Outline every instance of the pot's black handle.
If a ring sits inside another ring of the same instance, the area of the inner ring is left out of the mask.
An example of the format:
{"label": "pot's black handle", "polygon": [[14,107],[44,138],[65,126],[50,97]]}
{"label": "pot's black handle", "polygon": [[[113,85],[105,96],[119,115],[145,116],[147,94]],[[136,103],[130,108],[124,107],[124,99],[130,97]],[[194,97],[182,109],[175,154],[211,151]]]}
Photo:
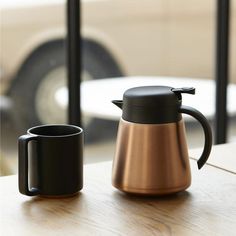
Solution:
{"label": "pot's black handle", "polygon": [[19,182],[19,189],[20,193],[30,196],[34,196],[39,194],[39,190],[37,188],[33,188],[29,189],[28,178],[29,180],[28,169],[28,145],[29,141],[33,140],[37,140],[37,136],[32,136],[34,135],[26,134],[28,135],[23,135],[19,137],[18,142],[19,166],[18,174]]}
{"label": "pot's black handle", "polygon": [[202,167],[206,162],[210,154],[212,146],[212,132],[209,124],[207,120],[203,114],[197,110],[193,108],[188,106],[183,105],[179,108],[179,112],[187,114],[192,116],[197,120],[199,121],[202,126],[204,131],[205,139],[204,148],[202,154],[198,160],[197,162],[198,166],[198,169],[201,169]]}

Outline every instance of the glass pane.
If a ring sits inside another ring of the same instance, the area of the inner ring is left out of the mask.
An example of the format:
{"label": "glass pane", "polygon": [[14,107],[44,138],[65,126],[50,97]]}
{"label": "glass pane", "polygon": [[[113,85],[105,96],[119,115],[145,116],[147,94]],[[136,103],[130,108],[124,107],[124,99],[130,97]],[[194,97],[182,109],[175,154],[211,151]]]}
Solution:
{"label": "glass pane", "polygon": [[[122,111],[110,102],[114,99],[122,99],[123,92],[130,87],[146,85],[168,85],[174,87],[181,87],[192,86],[196,87],[196,95],[183,95],[183,103],[195,107],[205,114],[213,127],[214,111],[214,67],[215,59],[214,54],[215,44],[215,0],[207,1],[143,0],[121,0],[117,1],[82,1],[82,82],[81,87],[82,95],[83,127],[85,131],[85,163],[99,162],[106,160],[112,160],[114,154],[118,123]],[[68,92],[66,84],[65,23],[65,1],[56,1],[46,0],[37,2],[33,1],[0,1],[1,10],[0,61],[1,95],[0,107],[1,111],[1,146],[0,150],[1,166],[0,175],[13,174],[17,172],[17,137],[27,132],[28,128],[35,125],[53,123],[65,123],[68,103]],[[236,1],[232,1],[231,11],[230,81],[232,89],[228,101],[228,109],[231,117],[229,127],[229,142],[236,141],[235,97],[236,69],[236,43]],[[185,118],[186,123],[187,137],[189,148],[203,146],[203,133],[199,124],[194,119]]]}

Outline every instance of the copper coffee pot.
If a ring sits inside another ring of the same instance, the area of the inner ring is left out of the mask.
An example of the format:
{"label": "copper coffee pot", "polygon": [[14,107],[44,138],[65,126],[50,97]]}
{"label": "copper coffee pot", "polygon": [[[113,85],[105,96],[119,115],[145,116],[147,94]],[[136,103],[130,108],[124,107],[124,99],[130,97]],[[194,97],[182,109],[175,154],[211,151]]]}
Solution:
{"label": "copper coffee pot", "polygon": [[116,105],[123,110],[122,117],[119,124],[115,156],[113,161],[112,182],[113,186],[124,192],[131,193],[149,195],[159,195],[175,193],[184,190],[190,186],[191,182],[191,177],[188,152],[185,134],[185,128],[181,113],[185,113],[192,116],[199,121],[203,128],[205,136],[205,142],[202,155],[197,162],[199,170],[204,165],[208,158],[211,150],[212,142],[212,134],[211,129],[205,117],[197,110],[191,107],[182,105],[182,93],[195,94],[195,88],[175,88],[164,86],[146,86],[128,89],[123,96],[123,100],[117,100],[111,101]]}

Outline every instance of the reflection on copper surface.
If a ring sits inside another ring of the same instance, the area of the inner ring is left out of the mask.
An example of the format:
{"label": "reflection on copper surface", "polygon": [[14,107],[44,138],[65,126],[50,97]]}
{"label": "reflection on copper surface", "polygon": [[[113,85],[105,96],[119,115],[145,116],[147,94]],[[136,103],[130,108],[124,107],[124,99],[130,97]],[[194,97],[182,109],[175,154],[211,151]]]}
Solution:
{"label": "reflection on copper surface", "polygon": [[128,122],[122,119],[121,119],[118,132],[115,157],[114,158],[113,165],[112,182],[114,186],[124,192],[144,194],[154,194],[159,195],[173,193],[186,189],[191,184],[191,178],[187,146],[185,136],[185,128],[182,120],[176,123],[160,124],[141,124]]}

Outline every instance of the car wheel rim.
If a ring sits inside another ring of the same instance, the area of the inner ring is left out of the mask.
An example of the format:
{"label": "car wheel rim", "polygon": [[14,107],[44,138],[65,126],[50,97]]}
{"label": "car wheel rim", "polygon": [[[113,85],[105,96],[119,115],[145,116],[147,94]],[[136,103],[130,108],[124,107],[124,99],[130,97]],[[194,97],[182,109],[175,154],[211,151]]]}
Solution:
{"label": "car wheel rim", "polygon": [[[66,70],[64,66],[62,66],[54,69],[45,75],[37,89],[36,94],[35,105],[37,116],[42,124],[53,123],[66,123],[67,118],[68,96],[68,90],[66,84]],[[88,72],[84,71],[83,70],[82,77],[82,81],[94,79]],[[83,116],[83,123],[85,127],[91,122],[91,118],[87,116]]]}

